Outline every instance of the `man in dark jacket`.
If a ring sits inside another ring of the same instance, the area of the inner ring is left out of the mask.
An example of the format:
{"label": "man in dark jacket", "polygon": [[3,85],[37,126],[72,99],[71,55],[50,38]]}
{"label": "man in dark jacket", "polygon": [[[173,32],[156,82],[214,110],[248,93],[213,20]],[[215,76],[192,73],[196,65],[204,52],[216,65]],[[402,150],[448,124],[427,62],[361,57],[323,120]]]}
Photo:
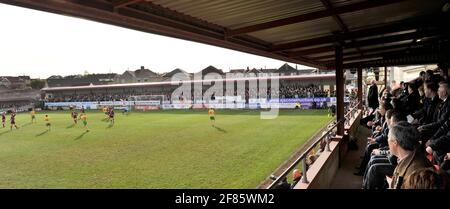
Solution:
{"label": "man in dark jacket", "polygon": [[418,127],[419,132],[420,130],[421,136],[423,141],[426,141],[432,137],[439,129],[450,117],[450,102],[448,96],[449,98],[450,92],[450,87],[448,83],[446,82],[440,82],[438,92],[439,98],[442,100],[437,109],[433,122]]}
{"label": "man in dark jacket", "polygon": [[369,107],[373,109],[374,110],[379,107],[378,94],[378,88],[374,80],[371,81],[371,86],[369,87],[368,96],[368,103]]}
{"label": "man in dark jacket", "polygon": [[421,101],[420,95],[418,91],[418,87],[416,83],[410,83],[408,86],[408,95],[406,98],[406,102],[404,106],[405,106],[406,112],[408,114],[410,114],[420,109],[422,104],[421,105],[420,99]]}
{"label": "man in dark jacket", "polygon": [[425,83],[424,88],[425,97],[424,102],[423,108],[422,108],[418,111],[417,111],[412,115],[417,119],[417,123],[421,125],[428,124],[433,122],[435,113],[437,109],[438,105],[441,101],[437,93],[439,85],[433,82],[429,81]]}

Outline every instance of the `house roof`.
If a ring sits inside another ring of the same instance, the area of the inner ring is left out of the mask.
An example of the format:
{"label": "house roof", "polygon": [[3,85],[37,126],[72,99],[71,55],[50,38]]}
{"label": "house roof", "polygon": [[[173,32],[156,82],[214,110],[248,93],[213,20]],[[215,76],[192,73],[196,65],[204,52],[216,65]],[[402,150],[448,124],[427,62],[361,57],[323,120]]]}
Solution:
{"label": "house roof", "polygon": [[178,68],[175,69],[169,72],[163,74],[162,77],[170,78],[175,75],[179,73],[185,74],[186,76],[190,77],[190,74],[183,70]]}
{"label": "house roof", "polygon": [[218,69],[213,66],[209,65],[209,66],[197,73],[202,73],[200,74],[205,75],[211,73],[217,73],[222,75],[223,74],[225,73],[222,70]]}
{"label": "house roof", "polygon": [[81,75],[73,75],[64,77],[60,76],[52,76],[46,80],[49,87],[68,86],[81,86],[93,84],[99,85],[102,84],[107,84],[113,81],[117,74],[111,73],[107,73],[109,74],[91,74],[83,76]]}

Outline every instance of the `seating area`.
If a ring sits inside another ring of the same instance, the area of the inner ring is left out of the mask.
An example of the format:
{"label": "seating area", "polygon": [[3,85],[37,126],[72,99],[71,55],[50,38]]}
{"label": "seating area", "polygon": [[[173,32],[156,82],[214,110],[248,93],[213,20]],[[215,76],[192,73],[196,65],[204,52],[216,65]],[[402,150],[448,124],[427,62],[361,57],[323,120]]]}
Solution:
{"label": "seating area", "polygon": [[347,165],[356,168],[354,175],[359,177],[360,182],[360,188],[367,189],[440,189],[449,188],[448,176],[450,172],[450,131],[449,127],[450,119],[450,105],[449,101],[450,91],[448,63],[440,63],[435,71],[421,72],[416,79],[408,82],[402,82],[402,85],[396,88],[385,88],[379,91],[373,80],[367,95],[368,104],[360,123],[360,126],[367,130],[367,136],[361,136],[359,150],[362,155],[353,160],[353,164],[348,165],[352,161],[346,161]]}

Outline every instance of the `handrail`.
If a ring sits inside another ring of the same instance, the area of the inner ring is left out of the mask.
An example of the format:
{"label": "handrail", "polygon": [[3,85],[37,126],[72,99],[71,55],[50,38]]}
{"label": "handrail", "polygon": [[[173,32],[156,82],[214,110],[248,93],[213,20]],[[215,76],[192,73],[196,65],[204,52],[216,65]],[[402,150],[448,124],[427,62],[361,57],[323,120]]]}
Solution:
{"label": "handrail", "polygon": [[[331,127],[328,128],[326,132],[309,146],[299,157],[272,182],[267,188],[270,189],[280,182],[283,178],[287,176],[289,172],[295,168],[300,162],[301,161],[303,161],[303,171],[302,180],[300,180],[304,183],[308,183],[308,181],[306,175],[307,170],[306,169],[306,160],[305,160],[307,156],[311,151],[311,150],[315,148],[319,142],[320,142],[325,138],[323,137],[332,137],[331,136],[331,134],[332,130],[338,126],[338,124],[347,122],[346,119],[353,112],[358,109],[357,108],[359,103],[358,101],[353,107],[349,109],[345,115],[344,119],[338,122],[334,122],[335,124]],[[330,141],[329,139],[331,138],[328,138],[327,141],[326,147],[326,151],[330,151],[329,146]]]}
{"label": "handrail", "polygon": [[354,104],[352,108],[351,106],[345,115],[344,118],[348,117],[350,114],[351,113],[357,110],[358,110],[358,108],[359,102],[356,102],[355,105]]}
{"label": "handrail", "polygon": [[[310,151],[315,148],[318,143],[321,142],[324,137],[329,136],[330,132],[335,128],[336,128],[338,124],[344,122],[342,119],[341,121],[337,122],[331,127],[320,137],[303,152],[294,162],[277,177],[268,187],[268,189],[270,189],[274,186],[292,170],[301,160],[305,159],[305,158]],[[304,179],[306,180],[306,172],[303,172]]]}

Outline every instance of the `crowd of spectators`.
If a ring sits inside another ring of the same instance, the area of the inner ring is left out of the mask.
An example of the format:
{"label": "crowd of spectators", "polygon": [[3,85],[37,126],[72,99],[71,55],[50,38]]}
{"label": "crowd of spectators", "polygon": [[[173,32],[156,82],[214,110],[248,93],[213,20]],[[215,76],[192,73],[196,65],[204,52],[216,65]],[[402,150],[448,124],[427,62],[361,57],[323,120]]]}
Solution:
{"label": "crowd of spectators", "polygon": [[367,97],[369,111],[361,121],[362,125],[366,126],[371,129],[372,134],[368,139],[364,154],[355,174],[363,177],[362,188],[367,189],[440,189],[449,187],[448,176],[450,172],[450,103],[449,98],[450,94],[449,63],[440,63],[435,71],[431,70],[420,73],[419,77],[409,82],[401,82],[400,86],[396,86],[385,88],[379,93],[375,82],[371,84]]}
{"label": "crowd of spectators", "polygon": [[46,101],[51,102],[80,102],[101,101],[115,101],[128,100],[131,96],[136,94],[107,94],[103,93],[97,94],[98,93],[84,94],[78,94],[74,93],[74,94],[55,97],[53,98],[46,98]]}
{"label": "crowd of spectators", "polygon": [[301,98],[322,97],[327,97],[331,96],[331,97],[335,96],[334,91],[326,90],[322,89],[317,86],[313,85],[308,86],[294,85],[281,85],[279,90],[280,94],[280,98]]}
{"label": "crowd of spectators", "polygon": [[[270,87],[261,91],[267,91],[265,92],[257,92],[257,89],[252,89],[246,88],[244,94],[245,92],[245,99],[248,101],[249,98],[255,98],[259,95],[264,95],[261,93],[266,93],[266,98],[270,98],[272,95],[276,95],[279,98],[301,98],[324,97],[331,97],[335,96],[335,91],[325,90],[316,85],[303,86],[297,84],[293,85],[280,85],[279,91],[271,92],[274,91]],[[115,94],[99,93],[79,94],[75,93],[68,95],[58,96],[51,98],[44,99],[49,102],[73,102],[106,101],[127,101],[134,96],[149,95],[152,93],[144,92],[140,93],[134,92],[128,92],[130,93]],[[165,95],[163,99],[170,101],[172,100],[172,93],[162,92],[158,95]],[[201,97],[193,91],[191,95],[191,99],[197,98]],[[177,99],[186,99],[184,95],[180,95]],[[234,96],[239,95],[238,91],[234,91]],[[226,94],[225,90],[223,95],[227,95]],[[205,90],[202,92],[205,93]]]}

